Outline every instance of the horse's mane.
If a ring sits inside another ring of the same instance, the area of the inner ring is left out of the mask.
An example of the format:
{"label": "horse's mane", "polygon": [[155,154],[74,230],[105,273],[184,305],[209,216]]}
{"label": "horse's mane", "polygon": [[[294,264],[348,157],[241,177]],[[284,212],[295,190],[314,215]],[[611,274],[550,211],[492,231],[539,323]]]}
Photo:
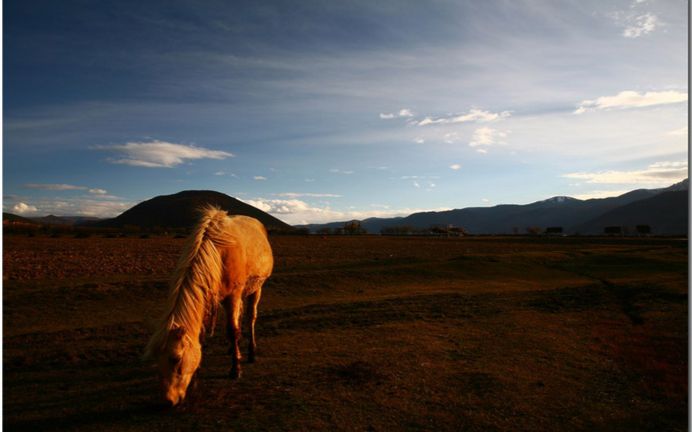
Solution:
{"label": "horse's mane", "polygon": [[193,232],[186,242],[172,278],[164,316],[146,348],[144,358],[151,359],[164,347],[169,331],[175,327],[179,327],[196,336],[203,330],[205,317],[214,316],[218,301],[218,294],[221,281],[223,264],[219,249],[234,243],[234,239],[224,231],[231,220],[226,212],[214,206],[205,206],[200,209],[201,217]]}

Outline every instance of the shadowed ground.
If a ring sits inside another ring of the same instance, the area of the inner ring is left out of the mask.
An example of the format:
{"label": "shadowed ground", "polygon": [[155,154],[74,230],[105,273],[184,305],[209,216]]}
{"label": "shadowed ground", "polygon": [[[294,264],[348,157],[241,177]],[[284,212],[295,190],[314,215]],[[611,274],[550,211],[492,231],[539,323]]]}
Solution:
{"label": "shadowed ground", "polygon": [[226,377],[231,365],[220,321],[216,336],[208,338],[196,387],[179,410],[160,409],[156,371],[138,360],[166,294],[166,283],[182,245],[181,239],[68,239],[4,237],[4,427],[10,430],[278,430],[687,430],[687,241],[671,239],[486,238],[272,237],[277,263],[274,276],[267,283],[258,321],[258,362],[244,365],[243,379],[233,382]]}

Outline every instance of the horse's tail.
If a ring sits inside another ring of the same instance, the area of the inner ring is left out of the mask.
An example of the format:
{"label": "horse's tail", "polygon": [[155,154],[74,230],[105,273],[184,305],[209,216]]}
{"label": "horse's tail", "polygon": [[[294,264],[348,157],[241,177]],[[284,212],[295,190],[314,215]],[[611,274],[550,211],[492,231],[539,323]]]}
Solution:
{"label": "horse's tail", "polygon": [[174,271],[167,303],[167,312],[158,329],[152,337],[145,351],[144,358],[149,360],[164,346],[169,330],[177,325],[188,330],[197,329],[204,332],[204,327],[208,325],[212,334],[219,300],[218,296],[223,274],[223,263],[219,249],[234,243],[234,239],[225,233],[226,224],[230,221],[226,212],[214,206],[206,206],[200,209],[201,218],[185,245],[181,256]]}

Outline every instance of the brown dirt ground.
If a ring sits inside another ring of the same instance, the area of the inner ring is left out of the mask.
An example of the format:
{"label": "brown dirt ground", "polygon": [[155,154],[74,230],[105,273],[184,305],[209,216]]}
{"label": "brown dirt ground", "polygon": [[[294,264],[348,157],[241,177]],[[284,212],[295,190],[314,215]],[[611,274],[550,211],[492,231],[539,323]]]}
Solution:
{"label": "brown dirt ground", "polygon": [[276,260],[275,274],[266,284],[258,322],[258,362],[244,365],[240,381],[227,379],[230,363],[220,321],[216,335],[207,341],[197,385],[181,408],[160,409],[156,370],[138,360],[166,297],[167,281],[184,240],[167,238],[30,238],[5,236],[3,248],[3,409],[5,430],[228,430],[232,431],[295,430],[391,431],[396,430],[474,431],[497,430],[687,430],[688,337],[687,241],[672,239],[502,238],[272,237]]}

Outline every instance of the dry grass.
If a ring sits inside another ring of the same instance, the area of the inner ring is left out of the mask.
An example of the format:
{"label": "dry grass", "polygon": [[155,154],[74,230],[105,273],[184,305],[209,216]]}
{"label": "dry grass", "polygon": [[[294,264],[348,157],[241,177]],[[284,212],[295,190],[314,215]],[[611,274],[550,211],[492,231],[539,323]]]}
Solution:
{"label": "dry grass", "polygon": [[137,360],[150,333],[149,323],[160,312],[165,296],[166,282],[182,245],[182,239],[37,239],[6,237],[4,248],[4,425],[7,429],[118,430],[372,430],[687,430],[687,349],[688,345],[687,242],[669,239],[543,239],[487,238],[448,239],[359,237],[274,237],[277,270],[267,285],[258,323],[258,363],[245,366],[241,381],[228,381],[230,362],[221,326],[207,344],[197,386],[183,406],[173,411],[158,409],[156,371]]}

